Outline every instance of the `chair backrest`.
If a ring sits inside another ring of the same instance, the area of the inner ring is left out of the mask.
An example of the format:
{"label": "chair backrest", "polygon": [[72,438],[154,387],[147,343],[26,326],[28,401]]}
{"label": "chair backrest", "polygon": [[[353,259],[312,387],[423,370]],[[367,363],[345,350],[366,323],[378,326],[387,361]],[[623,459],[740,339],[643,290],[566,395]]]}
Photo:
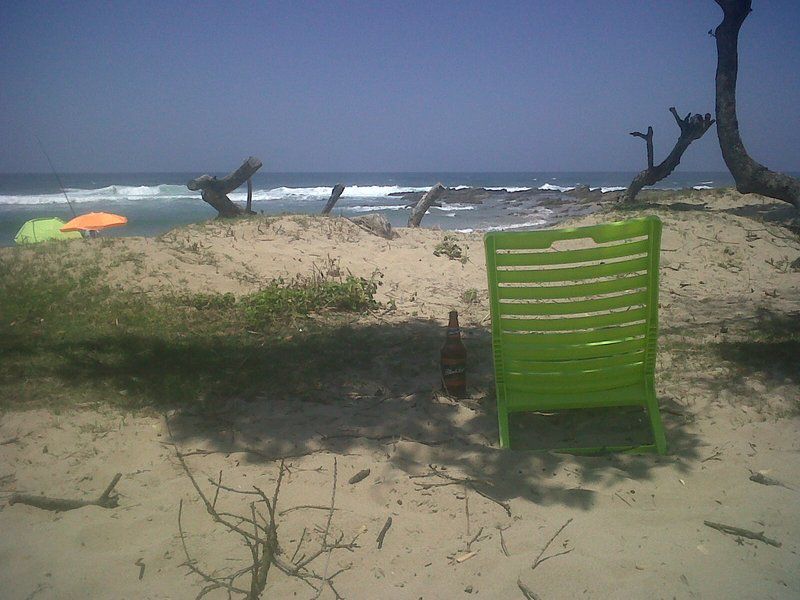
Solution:
{"label": "chair backrest", "polygon": [[[529,410],[607,406],[645,403],[623,394],[614,396],[607,391],[652,381],[655,367],[658,314],[658,271],[661,223],[657,217],[649,217],[587,227],[523,232],[492,232],[484,236],[492,320],[493,348],[500,410]],[[552,245],[569,240],[580,241],[579,248],[560,250]]]}

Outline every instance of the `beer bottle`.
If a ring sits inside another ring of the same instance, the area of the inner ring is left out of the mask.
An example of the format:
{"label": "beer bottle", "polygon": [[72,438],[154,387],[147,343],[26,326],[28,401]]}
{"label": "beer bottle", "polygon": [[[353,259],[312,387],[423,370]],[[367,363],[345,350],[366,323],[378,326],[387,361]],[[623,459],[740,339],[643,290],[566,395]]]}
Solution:
{"label": "beer bottle", "polygon": [[446,339],[440,354],[442,381],[444,390],[451,396],[462,398],[466,396],[466,379],[465,375],[466,359],[466,349],[461,339],[460,330],[457,311],[450,311]]}

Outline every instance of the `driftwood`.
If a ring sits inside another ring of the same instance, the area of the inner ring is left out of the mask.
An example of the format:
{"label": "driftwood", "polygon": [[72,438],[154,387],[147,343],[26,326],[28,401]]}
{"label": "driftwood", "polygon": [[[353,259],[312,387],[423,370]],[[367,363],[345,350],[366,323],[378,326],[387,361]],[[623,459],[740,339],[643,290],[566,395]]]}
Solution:
{"label": "driftwood", "polygon": [[331,211],[346,187],[342,183],[337,183],[332,190],[330,197],[323,210],[321,214],[326,215],[330,214]]}
{"label": "driftwood", "polygon": [[104,491],[97,499],[89,500],[68,499],[22,494],[13,494],[9,500],[9,506],[17,503],[33,506],[41,509],[59,512],[67,511],[76,509],[91,505],[103,508],[114,508],[118,506],[118,497],[115,493],[112,497],[111,493],[121,477],[122,473],[117,473]]}
{"label": "driftwood", "polygon": [[252,178],[247,178],[247,193],[246,210],[245,208],[246,213],[251,214],[253,213],[252,208],[252,194],[253,190],[252,185]]}
{"label": "driftwood", "polygon": [[193,191],[201,191],[202,199],[218,211],[220,217],[235,217],[250,214],[250,210],[235,204],[226,195],[231,192],[250,179],[255,172],[262,166],[262,162],[257,158],[251,156],[235,171],[220,179],[214,176],[205,174],[188,182],[186,187]]}
{"label": "driftwood", "polygon": [[764,536],[764,532],[754,532],[750,530],[724,524],[708,521],[704,521],[705,525],[722,532],[728,534],[755,540],[777,547],[781,547],[782,543]]}
{"label": "driftwood", "polygon": [[393,239],[397,234],[393,231],[390,223],[383,215],[376,213],[350,218],[350,221],[366,231],[373,234],[386,239]]}
{"label": "driftwood", "polygon": [[736,183],[737,190],[742,193],[757,193],[793,204],[796,208],[800,208],[800,180],[782,173],[774,172],[752,159],[747,152],[740,135],[736,110],[736,85],[738,73],[738,36],[742,25],[751,10],[751,0],[715,0],[724,12],[723,20],[713,33],[716,41],[718,59],[715,79],[716,89],[716,113],[718,138],[724,160]]}
{"label": "driftwood", "polygon": [[685,118],[681,119],[675,108],[671,106],[670,110],[680,128],[680,135],[669,155],[659,165],[654,165],[653,136],[653,127],[648,127],[647,133],[631,132],[630,135],[644,139],[647,146],[647,168],[636,175],[623,195],[624,202],[632,202],[643,187],[652,185],[670,175],[679,164],[684,152],[694,140],[701,138],[714,122],[710,114],[702,115],[689,113]]}
{"label": "driftwood", "polygon": [[421,198],[413,209],[408,221],[407,227],[418,227],[427,211],[434,202],[444,193],[445,189],[441,183],[437,183]]}

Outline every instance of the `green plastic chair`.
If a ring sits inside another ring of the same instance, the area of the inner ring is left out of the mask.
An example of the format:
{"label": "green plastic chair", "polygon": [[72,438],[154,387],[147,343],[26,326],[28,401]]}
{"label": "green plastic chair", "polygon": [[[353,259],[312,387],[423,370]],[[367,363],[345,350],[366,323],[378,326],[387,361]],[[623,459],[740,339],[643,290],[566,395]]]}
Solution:
{"label": "green plastic chair", "polygon": [[[484,235],[491,308],[493,352],[496,380],[500,446],[509,449],[509,413],[603,407],[640,406],[647,410],[654,443],[637,446],[607,446],[588,448],[563,448],[558,451],[577,453],[666,451],[666,440],[655,393],[654,381],[658,320],[658,273],[662,222],[656,216],[586,227],[519,232],[494,232]],[[585,248],[562,250],[551,248],[559,240],[582,240]]]}

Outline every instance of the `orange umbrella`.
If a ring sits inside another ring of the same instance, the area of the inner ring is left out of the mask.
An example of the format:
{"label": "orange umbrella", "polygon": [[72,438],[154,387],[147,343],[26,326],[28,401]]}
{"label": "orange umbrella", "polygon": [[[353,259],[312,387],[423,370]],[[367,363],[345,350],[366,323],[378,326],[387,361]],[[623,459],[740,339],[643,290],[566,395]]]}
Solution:
{"label": "orange umbrella", "polygon": [[89,230],[98,230],[125,225],[128,221],[126,217],[109,213],[98,213],[92,212],[74,218],[59,229],[63,232]]}

